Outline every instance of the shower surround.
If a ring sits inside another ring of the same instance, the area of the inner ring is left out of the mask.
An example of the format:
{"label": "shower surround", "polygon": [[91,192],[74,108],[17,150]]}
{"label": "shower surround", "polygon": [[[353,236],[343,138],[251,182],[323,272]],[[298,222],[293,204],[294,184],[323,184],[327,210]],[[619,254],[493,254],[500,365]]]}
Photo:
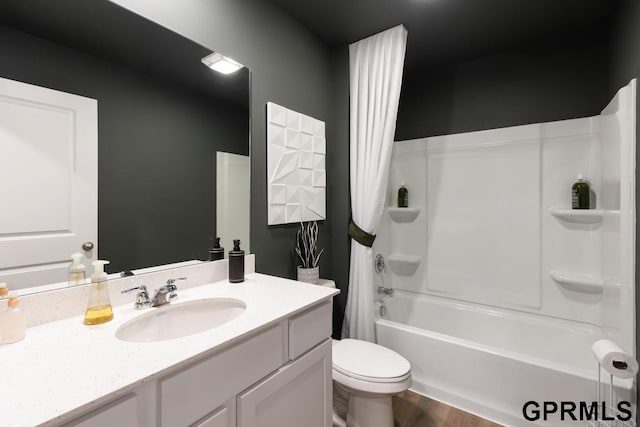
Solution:
{"label": "shower surround", "polygon": [[[386,210],[373,251],[385,255],[389,268],[374,284],[394,288],[396,297],[385,299],[386,315],[376,323],[377,341],[408,357],[414,369],[415,390],[508,425],[529,424],[522,416],[522,405],[528,400],[574,400],[595,399],[597,364],[591,356],[591,343],[605,336],[635,355],[635,80],[619,92],[599,116],[396,142],[391,163]],[[571,187],[581,172],[589,181],[593,190],[591,210],[571,210]],[[409,208],[395,208],[397,191],[403,180],[409,191]],[[631,382],[618,382],[618,397],[635,401],[635,388]],[[456,368],[443,368],[453,361],[460,363]],[[504,390],[514,397],[505,400]]]}

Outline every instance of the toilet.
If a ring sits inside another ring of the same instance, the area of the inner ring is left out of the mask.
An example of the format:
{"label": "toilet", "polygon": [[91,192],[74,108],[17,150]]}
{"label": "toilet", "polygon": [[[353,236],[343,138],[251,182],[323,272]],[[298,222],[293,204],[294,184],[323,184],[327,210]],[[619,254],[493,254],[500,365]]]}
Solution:
{"label": "toilet", "polygon": [[[352,339],[332,340],[332,371],[334,400],[333,405],[333,427],[394,427],[391,395],[408,390],[412,383],[410,362],[396,352],[380,345],[361,340]],[[319,279],[318,285],[335,288],[335,281],[327,279]]]}
{"label": "toilet", "polygon": [[[361,340],[349,339],[344,339],[340,341],[334,340],[332,355],[333,360],[332,373],[334,384],[334,426],[345,427],[394,427],[391,395],[406,391],[411,385],[411,378],[410,363],[403,357],[397,353],[380,345]],[[341,398],[347,398],[346,421],[341,418],[336,410]]]}

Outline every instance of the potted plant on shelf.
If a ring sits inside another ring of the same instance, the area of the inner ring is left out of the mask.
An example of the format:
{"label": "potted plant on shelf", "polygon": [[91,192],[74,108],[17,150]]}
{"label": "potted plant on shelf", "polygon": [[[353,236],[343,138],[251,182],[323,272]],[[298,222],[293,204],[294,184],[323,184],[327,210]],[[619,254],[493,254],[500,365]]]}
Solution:
{"label": "potted plant on shelf", "polygon": [[318,230],[318,226],[316,221],[312,221],[305,224],[300,222],[300,228],[297,232],[296,239],[296,246],[295,250],[299,258],[301,263],[297,268],[297,280],[308,283],[319,284],[319,270],[318,263],[321,255],[324,249],[318,250],[317,246]]}

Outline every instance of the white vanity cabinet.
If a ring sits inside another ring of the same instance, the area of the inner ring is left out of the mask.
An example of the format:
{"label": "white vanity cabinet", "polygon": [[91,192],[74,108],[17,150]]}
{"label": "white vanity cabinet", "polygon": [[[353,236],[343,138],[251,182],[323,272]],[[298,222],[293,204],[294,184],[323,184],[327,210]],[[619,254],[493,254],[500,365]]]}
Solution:
{"label": "white vanity cabinet", "polygon": [[213,348],[210,355],[203,354],[186,367],[180,367],[156,380],[152,380],[121,397],[66,425],[77,427],[96,427],[121,425],[143,427],[288,427],[330,427],[332,400],[331,359],[331,302],[325,300],[303,312],[281,320],[221,348]]}

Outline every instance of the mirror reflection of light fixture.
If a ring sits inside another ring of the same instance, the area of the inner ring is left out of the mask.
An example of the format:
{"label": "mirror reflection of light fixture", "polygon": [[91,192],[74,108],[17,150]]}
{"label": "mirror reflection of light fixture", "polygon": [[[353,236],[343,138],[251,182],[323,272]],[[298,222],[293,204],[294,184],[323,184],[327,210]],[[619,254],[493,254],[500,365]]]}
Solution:
{"label": "mirror reflection of light fixture", "polygon": [[230,58],[224,56],[219,53],[213,53],[209,55],[201,59],[201,60],[205,65],[214,70],[223,74],[229,74],[239,70],[239,69],[243,68],[243,65],[235,61]]}

